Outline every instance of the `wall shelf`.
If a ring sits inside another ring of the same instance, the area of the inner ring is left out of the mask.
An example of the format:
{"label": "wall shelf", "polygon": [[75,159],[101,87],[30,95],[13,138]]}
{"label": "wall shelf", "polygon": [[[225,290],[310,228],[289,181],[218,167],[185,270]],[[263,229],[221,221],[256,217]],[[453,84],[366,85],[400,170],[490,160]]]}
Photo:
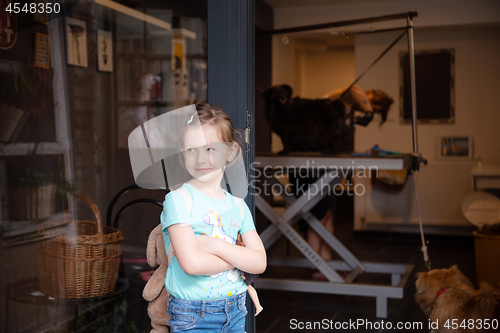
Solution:
{"label": "wall shelf", "polygon": [[30,142],[32,143],[24,143],[0,144],[0,156],[15,156],[38,155],[64,155],[67,149],[61,143],[57,142],[42,142],[38,144]]}

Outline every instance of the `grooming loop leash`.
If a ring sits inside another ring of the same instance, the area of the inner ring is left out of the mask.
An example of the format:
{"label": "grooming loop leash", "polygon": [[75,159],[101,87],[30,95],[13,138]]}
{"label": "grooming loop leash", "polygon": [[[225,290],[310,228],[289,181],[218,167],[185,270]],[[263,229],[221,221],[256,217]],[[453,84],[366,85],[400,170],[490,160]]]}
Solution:
{"label": "grooming loop leash", "polygon": [[361,73],[347,89],[341,94],[339,98],[342,98],[359,80],[377,63],[393,46],[397,44],[402,37],[408,32],[406,30],[401,34],[383,51],[371,64],[367,69]]}
{"label": "grooming loop leash", "polygon": [[427,270],[429,271],[431,270],[431,266],[430,261],[428,254],[427,242],[425,240],[423,229],[423,225],[419,198],[418,191],[417,187],[416,174],[414,171],[412,175],[413,180],[416,198],[417,211],[420,231],[422,244],[421,251],[423,252],[424,260]]}

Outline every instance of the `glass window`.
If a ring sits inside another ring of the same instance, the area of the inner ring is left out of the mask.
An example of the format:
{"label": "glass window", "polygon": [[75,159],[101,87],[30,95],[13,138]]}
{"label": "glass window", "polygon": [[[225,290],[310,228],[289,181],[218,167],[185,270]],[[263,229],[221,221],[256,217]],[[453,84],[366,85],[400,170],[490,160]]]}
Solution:
{"label": "glass window", "polygon": [[[182,106],[207,101],[207,1],[97,1],[62,1],[60,15],[23,12],[16,14],[2,10],[0,36],[0,302],[0,332],[135,332],[150,331],[151,322],[146,313],[147,303],[142,300],[142,290],[152,269],[146,261],[146,246],[149,233],[158,223],[165,191],[129,190],[112,203],[116,195],[134,183],[127,147],[128,133],[149,119]],[[97,219],[100,214],[105,236],[99,236]],[[143,198],[151,199],[122,210],[127,204]],[[73,199],[78,192],[86,196]],[[5,8],[9,2],[0,1]]]}

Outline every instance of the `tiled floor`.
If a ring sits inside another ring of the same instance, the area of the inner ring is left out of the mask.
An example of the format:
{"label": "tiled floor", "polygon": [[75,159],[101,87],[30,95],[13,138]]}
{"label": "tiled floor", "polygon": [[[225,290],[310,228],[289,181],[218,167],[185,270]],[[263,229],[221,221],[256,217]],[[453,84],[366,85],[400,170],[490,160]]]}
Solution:
{"label": "tiled floor", "polygon": [[[406,286],[403,299],[388,299],[388,318],[383,320],[386,325],[382,326],[382,320],[375,317],[375,297],[365,297],[266,290],[258,290],[259,297],[264,310],[256,319],[257,333],[272,332],[287,332],[294,331],[295,323],[321,321],[330,323],[355,321],[361,319],[373,324],[373,328],[365,326],[335,331],[346,332],[429,332],[427,319],[414,300],[415,288],[415,273],[426,270],[420,250],[420,234],[406,234],[371,232],[353,232],[346,227],[343,233],[341,221],[337,221],[338,228],[335,234],[354,255],[362,261],[396,263],[410,263],[416,265]],[[455,264],[475,284],[474,237],[444,236],[432,236],[426,236],[428,242],[429,254],[433,268],[447,268]],[[279,277],[308,278],[310,269],[304,269],[277,267],[269,267],[262,277]],[[365,274],[358,279],[368,283],[390,283],[389,275]],[[397,321],[410,326],[420,321],[422,328],[407,329],[399,330],[395,329]],[[306,330],[310,332],[321,332],[328,331],[321,328]],[[387,322],[392,322],[393,330],[380,328],[387,326]]]}

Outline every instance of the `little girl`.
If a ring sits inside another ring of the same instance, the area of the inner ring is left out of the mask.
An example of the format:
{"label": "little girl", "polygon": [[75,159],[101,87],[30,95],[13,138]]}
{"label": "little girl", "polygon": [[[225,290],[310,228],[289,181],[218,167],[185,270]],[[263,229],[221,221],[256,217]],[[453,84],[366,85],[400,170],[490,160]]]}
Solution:
{"label": "little girl", "polygon": [[[174,255],[168,269],[165,285],[170,294],[167,305],[171,319],[169,323],[172,332],[245,332],[246,298],[247,287],[238,269],[253,274],[261,274],[266,268],[266,253],[261,240],[255,229],[251,213],[247,205],[241,200],[244,208],[243,215],[233,196],[220,186],[226,165],[233,161],[240,150],[234,136],[234,128],[231,118],[221,109],[213,105],[205,104],[197,108],[198,121],[193,121],[193,115],[188,120],[180,135],[181,162],[192,177],[177,190],[169,192],[165,198],[161,221],[167,252],[170,245],[173,247]],[[235,245],[238,233],[241,234],[245,247]]]}

